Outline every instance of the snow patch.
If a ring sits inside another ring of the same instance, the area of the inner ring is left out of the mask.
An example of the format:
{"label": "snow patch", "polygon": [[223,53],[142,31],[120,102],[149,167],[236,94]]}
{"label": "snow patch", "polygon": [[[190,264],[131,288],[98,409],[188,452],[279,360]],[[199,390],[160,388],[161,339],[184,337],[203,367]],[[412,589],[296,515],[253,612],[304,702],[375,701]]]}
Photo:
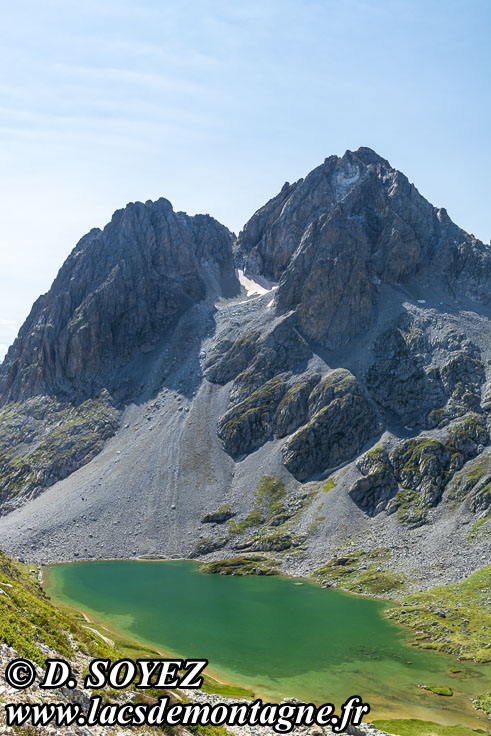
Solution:
{"label": "snow patch", "polygon": [[360,178],[360,172],[357,166],[351,165],[347,165],[337,172],[335,176],[335,182],[336,196],[340,198],[344,197],[348,192]]}
{"label": "snow patch", "polygon": [[263,276],[259,275],[245,274],[242,269],[237,269],[236,273],[240,283],[246,291],[247,296],[256,295],[262,295],[271,291],[276,288],[277,288],[278,284],[270,281]]}

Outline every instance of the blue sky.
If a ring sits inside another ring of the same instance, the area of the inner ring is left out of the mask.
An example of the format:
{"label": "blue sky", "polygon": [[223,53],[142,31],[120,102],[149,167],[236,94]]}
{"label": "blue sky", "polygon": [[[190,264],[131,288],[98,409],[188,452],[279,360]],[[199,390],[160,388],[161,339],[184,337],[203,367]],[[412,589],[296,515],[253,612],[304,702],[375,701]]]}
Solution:
{"label": "blue sky", "polygon": [[364,145],[374,148],[409,177],[433,204],[446,207],[457,224],[488,242],[491,236],[490,185],[490,0],[137,0],[15,0],[0,0],[0,161],[0,213],[2,229],[0,252],[0,355],[13,338],[36,296],[48,289],[59,267],[78,239],[93,226],[104,226],[114,210],[131,201],[166,196],[178,210],[210,213],[235,231],[285,182],[304,176],[327,156]]}

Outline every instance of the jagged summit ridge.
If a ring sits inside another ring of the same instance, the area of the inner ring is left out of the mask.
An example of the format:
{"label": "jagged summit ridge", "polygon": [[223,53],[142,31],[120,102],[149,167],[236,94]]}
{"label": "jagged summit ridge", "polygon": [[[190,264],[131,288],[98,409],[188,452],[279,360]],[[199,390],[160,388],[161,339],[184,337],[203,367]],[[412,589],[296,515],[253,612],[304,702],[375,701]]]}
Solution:
{"label": "jagged summit ridge", "polygon": [[[369,148],[361,148],[354,152],[348,151],[341,157],[333,155],[328,158],[305,177],[292,184],[286,182],[279,193],[255,213],[240,233],[235,248],[237,256],[251,273],[263,273],[273,279],[278,280],[289,261],[309,224],[318,216],[329,212],[360,180],[367,172],[369,167],[395,173],[388,162]],[[289,229],[286,234],[282,229],[283,223],[288,223]]]}
{"label": "jagged summit ridge", "polygon": [[81,239],[63,265],[48,293],[38,298],[0,369],[4,399],[20,399],[40,393],[91,394],[111,384],[114,372],[126,364],[138,349],[146,350],[173,325],[178,317],[191,305],[210,295],[232,296],[239,290],[232,259],[232,234],[209,215],[189,216],[181,212],[174,212],[169,201],[161,200],[131,203],[116,212],[104,230],[94,229]]}
{"label": "jagged summit ridge", "polygon": [[235,248],[237,256],[246,271],[263,274],[280,282],[274,301],[279,313],[296,308],[301,327],[309,336],[330,348],[335,349],[366,329],[375,317],[381,286],[406,284],[415,278],[426,283],[434,280],[443,289],[485,304],[489,303],[491,288],[491,252],[489,248],[457,227],[443,210],[435,209],[401,173],[370,149],[362,147],[355,152],[347,151],[342,158],[331,156],[305,178],[291,185],[285,185],[277,196],[256,212],[239,235]]}
{"label": "jagged summit ridge", "polygon": [[283,186],[280,193],[254,214],[233,244],[233,234],[211,217],[174,212],[167,199],[132,203],[115,212],[105,230],[94,229],[81,239],[60,270],[49,292],[38,299],[0,369],[0,386],[4,399],[20,399],[45,392],[93,394],[111,383],[109,375],[130,361],[136,349],[150,346],[171,327],[187,308],[208,296],[233,296],[240,286],[233,271],[235,266],[280,283],[274,297],[274,309],[280,314],[295,310],[298,326],[306,336],[334,350],[368,328],[376,316],[383,286],[407,284],[412,280],[435,284],[460,298],[467,297],[481,304],[489,303],[491,288],[491,249],[456,226],[444,210],[436,210],[403,175],[370,148],[362,148],[339,157],[332,155],[303,179]]}

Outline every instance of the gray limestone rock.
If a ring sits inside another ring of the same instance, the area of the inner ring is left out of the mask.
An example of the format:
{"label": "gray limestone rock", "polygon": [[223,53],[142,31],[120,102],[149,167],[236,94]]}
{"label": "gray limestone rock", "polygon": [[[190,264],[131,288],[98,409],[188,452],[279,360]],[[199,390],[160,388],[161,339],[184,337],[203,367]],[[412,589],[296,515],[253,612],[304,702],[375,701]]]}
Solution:
{"label": "gray limestone rock", "polygon": [[292,384],[283,398],[278,407],[275,418],[275,432],[277,437],[282,438],[293,432],[307,421],[309,413],[309,397],[314,386],[319,382],[320,378],[318,374],[304,376]]}
{"label": "gray limestone rock", "polygon": [[236,404],[224,414],[218,422],[217,433],[223,443],[224,449],[233,456],[240,456],[252,452],[263,444],[270,436],[273,430],[276,410],[287,388],[286,380],[288,376],[280,374],[252,392],[247,398]]}
{"label": "gray limestone rock", "polygon": [[120,377],[116,373],[140,351],[146,352],[169,331],[186,309],[210,295],[231,297],[240,290],[233,266],[231,233],[207,214],[190,217],[181,212],[174,212],[168,200],[160,199],[156,202],[132,203],[114,213],[112,220],[103,230],[95,229],[81,239],[65,262],[48,293],[37,300],[0,368],[0,387],[3,401],[24,399],[33,395],[47,393],[81,397],[91,396],[103,387],[117,389]]}
{"label": "gray limestone rock", "polygon": [[[355,380],[344,379],[344,387],[332,396],[328,392],[325,398],[325,404],[321,405],[315,400],[313,405],[314,411],[308,422],[287,439],[282,449],[283,460],[288,470],[299,480],[304,480],[313,474],[320,473],[335,467],[356,455],[370,438],[374,436],[379,428],[377,416]],[[312,393],[320,394],[321,381]]]}
{"label": "gray limestone rock", "polygon": [[379,304],[380,284],[409,284],[413,279],[424,280],[431,274],[439,277],[443,286],[455,295],[465,296],[479,303],[489,304],[491,291],[491,256],[489,248],[455,226],[445,211],[434,208],[423,198],[405,176],[392,168],[388,162],[369,149],[361,148],[355,152],[347,151],[343,157],[331,156],[305,178],[292,185],[285,185],[280,194],[255,213],[238,237],[236,247],[237,257],[248,272],[263,274],[280,282],[274,303],[279,312],[296,308],[303,333],[332,349],[341,346],[372,324]]}
{"label": "gray limestone rock", "polygon": [[361,456],[356,465],[362,475],[349,487],[349,493],[354,502],[371,517],[385,510],[389,501],[393,498],[398,489],[398,484],[393,472],[393,468],[383,447],[378,445],[367,453]]}
{"label": "gray limestone rock", "polygon": [[412,339],[416,330],[412,322],[405,316],[398,320],[396,326],[390,328],[379,337],[374,346],[375,361],[369,368],[366,379],[371,396],[385,409],[394,414],[404,424],[415,426],[423,424],[428,413],[432,409],[442,405],[444,398],[438,375],[426,368],[424,355],[420,352],[418,342]]}

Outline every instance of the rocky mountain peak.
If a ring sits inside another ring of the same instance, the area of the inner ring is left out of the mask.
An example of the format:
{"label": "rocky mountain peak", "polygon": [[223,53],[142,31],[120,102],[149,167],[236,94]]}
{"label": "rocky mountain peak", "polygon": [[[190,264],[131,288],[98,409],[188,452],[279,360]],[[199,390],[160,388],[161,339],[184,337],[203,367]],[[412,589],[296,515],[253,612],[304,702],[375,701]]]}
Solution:
{"label": "rocky mountain peak", "polygon": [[117,380],[116,372],[133,358],[135,351],[148,349],[166,333],[188,307],[210,296],[232,296],[240,291],[232,260],[232,234],[209,215],[189,216],[182,212],[175,212],[168,200],[162,198],[154,202],[134,202],[117,211],[103,230],[93,229],[80,240],[61,268],[49,292],[38,299],[0,369],[0,382],[4,400],[21,399],[38,393],[51,393],[69,395],[91,395]]}
{"label": "rocky mountain peak", "polygon": [[348,151],[341,157],[334,155],[327,158],[306,177],[292,184],[285,183],[279,194],[254,214],[240,234],[236,246],[238,258],[250,273],[263,273],[269,278],[278,280],[294,252],[303,234],[310,224],[319,216],[327,213],[345,197],[370,171],[375,172],[381,177],[396,173],[386,161],[369,148],[360,148],[356,152]]}
{"label": "rocky mountain peak", "polygon": [[342,157],[332,156],[303,179],[282,189],[280,193],[254,214],[239,236],[235,247],[238,259],[246,272],[262,274],[279,282],[274,304],[279,313],[296,308],[301,327],[307,335],[334,350],[366,329],[374,320],[382,286],[408,285],[415,280],[427,286],[433,283],[445,292],[488,304],[491,291],[491,257],[489,248],[457,227],[444,211],[435,209],[400,172],[369,148],[361,148],[354,152],[348,150]]}
{"label": "rocky mountain peak", "polygon": [[93,229],[79,241],[59,272],[49,292],[38,299],[0,369],[0,388],[4,400],[25,398],[42,392],[89,396],[112,384],[118,372],[140,351],[150,349],[189,307],[205,299],[236,295],[240,287],[233,267],[278,283],[272,307],[277,315],[294,312],[297,327],[305,337],[333,350],[340,347],[372,326],[383,303],[383,288],[415,284],[483,304],[489,303],[491,288],[491,249],[456,226],[444,209],[437,209],[424,199],[406,177],[370,148],[363,147],[330,158],[294,184],[285,183],[278,194],[254,214],[237,238],[210,216],[175,212],[167,199],[131,203],[116,212],[103,230]]}

